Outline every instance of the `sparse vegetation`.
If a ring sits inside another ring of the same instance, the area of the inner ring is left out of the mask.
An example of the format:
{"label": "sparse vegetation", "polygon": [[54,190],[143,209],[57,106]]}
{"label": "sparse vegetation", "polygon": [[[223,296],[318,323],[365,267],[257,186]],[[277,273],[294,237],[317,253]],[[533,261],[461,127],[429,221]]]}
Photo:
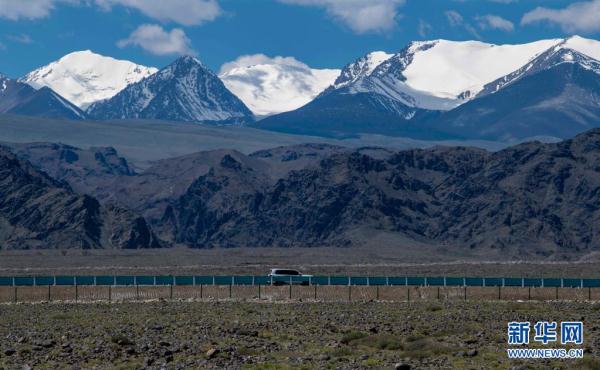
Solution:
{"label": "sparse vegetation", "polygon": [[[522,366],[534,369],[598,369],[600,350],[595,344],[599,339],[600,312],[594,304],[583,302],[542,302],[516,305],[510,302],[450,301],[435,303],[435,309],[431,302],[311,303],[205,302],[160,301],[147,303],[39,304],[0,304],[0,368],[11,369],[28,365],[34,368],[62,368],[111,369],[168,368],[310,369],[315,368],[345,369],[366,368],[392,368],[398,363],[409,365],[413,368],[443,369],[452,368],[505,369]],[[570,320],[574,317],[585,317],[585,342],[588,349],[582,361],[511,361],[506,356],[506,322],[524,317],[528,320]]]}

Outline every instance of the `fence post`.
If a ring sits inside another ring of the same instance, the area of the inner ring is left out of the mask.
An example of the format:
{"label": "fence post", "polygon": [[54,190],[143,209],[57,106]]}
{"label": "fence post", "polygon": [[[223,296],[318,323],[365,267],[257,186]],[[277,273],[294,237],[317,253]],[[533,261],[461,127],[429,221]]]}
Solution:
{"label": "fence post", "polygon": [[171,282],[170,286],[169,284],[170,290],[170,298],[172,301],[173,297],[173,282]]}
{"label": "fence post", "polygon": [[229,287],[229,297],[231,300],[232,296],[232,284],[230,284]]}
{"label": "fence post", "polygon": [[464,299],[466,302],[467,298],[467,287],[465,284],[464,289]]}
{"label": "fence post", "polygon": [[109,302],[113,301],[112,300],[112,289],[110,284],[108,287]]}
{"label": "fence post", "polygon": [[437,290],[437,299],[440,300],[440,288],[438,285]]}
{"label": "fence post", "polygon": [[376,286],[376,300],[379,300],[379,286]]}
{"label": "fence post", "polygon": [[314,300],[317,300],[317,286],[315,283],[314,288]]}
{"label": "fence post", "polygon": [[139,300],[139,286],[136,282],[136,300]]}
{"label": "fence post", "polygon": [[[18,289],[16,285],[14,287],[14,303],[17,303],[17,289]],[[13,280],[14,282],[14,277]]]}
{"label": "fence post", "polygon": [[258,298],[261,299],[261,286],[262,285],[258,284]]}
{"label": "fence post", "polygon": [[407,286],[407,302],[410,302],[410,287]]}
{"label": "fence post", "polygon": [[352,300],[352,286],[350,285],[348,285],[348,301],[351,302]]}
{"label": "fence post", "polygon": [[291,278],[290,276],[289,291],[289,299],[292,299],[292,285]]}
{"label": "fence post", "polygon": [[501,288],[503,287],[499,286],[498,287],[498,300],[501,300]]}
{"label": "fence post", "polygon": [[51,300],[51,285],[48,285],[48,302],[52,301]]}

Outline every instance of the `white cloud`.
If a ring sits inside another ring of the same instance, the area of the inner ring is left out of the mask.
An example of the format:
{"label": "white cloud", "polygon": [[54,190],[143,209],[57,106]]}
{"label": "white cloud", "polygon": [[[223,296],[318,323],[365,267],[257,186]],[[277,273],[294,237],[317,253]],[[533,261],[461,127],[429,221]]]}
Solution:
{"label": "white cloud", "polygon": [[586,1],[573,3],[566,7],[561,9],[553,9],[542,7],[538,7],[524,15],[521,20],[521,24],[524,25],[545,21],[559,25],[565,32],[582,32],[587,33],[600,31],[600,0]]}
{"label": "white cloud", "polygon": [[318,6],[326,9],[327,13],[335,19],[345,24],[357,33],[376,32],[380,32],[392,29],[395,26],[397,18],[400,16],[397,9],[405,3],[405,0],[277,0],[283,3],[296,5],[309,6]]}
{"label": "white cloud", "polygon": [[117,42],[117,46],[121,48],[129,46],[138,46],[151,53],[157,55],[177,55],[196,54],[192,48],[190,40],[183,30],[177,28],[173,29],[169,32],[164,30],[160,25],[145,24],[140,26],[130,34],[128,38]]}
{"label": "white cloud", "polygon": [[419,20],[418,29],[418,33],[422,38],[426,38],[428,35],[433,29],[433,27],[427,22],[422,19]]}
{"label": "white cloud", "polygon": [[59,4],[68,4],[75,5],[79,4],[96,5],[105,11],[110,11],[113,6],[120,6],[135,9],[149,17],[164,22],[174,22],[187,26],[198,25],[216,19],[222,12],[217,0],[0,0],[0,17],[12,20],[27,19],[38,19],[47,17]]}
{"label": "white cloud", "polygon": [[484,30],[487,29],[495,29],[504,31],[509,32],[514,30],[514,24],[510,21],[506,19],[496,15],[487,14],[489,15],[479,16],[475,17],[476,21],[477,21],[480,28]]}
{"label": "white cloud", "polygon": [[79,0],[0,0],[0,18],[5,18],[10,20],[29,19],[38,19],[47,17],[54,8],[57,3],[66,3],[75,4],[79,3]]}
{"label": "white cloud", "polygon": [[171,21],[186,26],[198,25],[216,19],[222,12],[220,7],[216,0],[95,0],[96,4],[105,10],[109,10],[116,5],[137,9],[145,15],[149,17],[160,21],[167,22]]}
{"label": "white cloud", "polygon": [[33,43],[33,39],[27,34],[12,34],[7,36],[6,37],[6,38],[12,41],[24,44],[29,44]]}
{"label": "white cloud", "polygon": [[466,21],[460,13],[454,10],[449,10],[445,12],[447,20],[451,27],[458,28],[462,28],[476,38],[481,40],[481,37],[475,28],[470,23]]}
{"label": "white cloud", "polygon": [[456,11],[452,10],[449,10],[445,12],[446,17],[449,23],[452,27],[456,27],[461,25],[464,23],[464,19],[461,14]]}
{"label": "white cloud", "polygon": [[311,69],[307,65],[299,61],[293,57],[288,57],[276,56],[271,58],[264,54],[255,54],[251,55],[243,55],[232,61],[223,64],[220,69],[219,74],[224,74],[236,68],[240,68],[253,66],[261,64],[268,65],[284,65],[293,67]]}

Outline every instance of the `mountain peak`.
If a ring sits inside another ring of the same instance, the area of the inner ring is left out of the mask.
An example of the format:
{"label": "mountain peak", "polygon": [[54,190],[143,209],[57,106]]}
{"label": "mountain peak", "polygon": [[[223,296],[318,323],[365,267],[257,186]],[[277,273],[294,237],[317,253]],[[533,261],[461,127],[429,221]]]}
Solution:
{"label": "mountain peak", "polygon": [[154,74],[138,82],[128,86],[112,98],[93,105],[88,111],[91,116],[100,119],[161,119],[177,121],[198,122],[221,124],[242,124],[253,120],[253,115],[243,102],[229,91],[218,77],[195,57],[186,55],[179,58]]}
{"label": "mountain peak", "polygon": [[383,51],[373,51],[359,58],[355,61],[345,66],[336,80],[333,85],[333,89],[339,89],[355,82],[362,78],[369,76],[379,65],[393,56],[395,54],[389,54]]}
{"label": "mountain peak", "polygon": [[124,60],[120,60],[94,53],[90,49],[69,53],[58,60],[35,70],[18,80],[38,89],[46,85],[79,107],[84,108],[97,101],[110,98],[130,84],[138,81],[155,73],[157,69],[140,65]]}
{"label": "mountain peak", "polygon": [[[526,77],[554,67],[558,65],[567,63],[572,64],[577,64],[583,68],[593,71],[600,74],[600,62],[587,54],[580,51],[582,44],[579,42],[583,40],[590,41],[582,38],[577,39],[569,38],[550,48],[538,55],[529,62],[520,68],[491,82],[487,83],[477,96],[480,97],[494,93]],[[597,46],[600,47],[600,42]]]}
{"label": "mountain peak", "polygon": [[291,57],[277,57],[271,58],[264,56],[259,56],[248,63],[244,60],[238,64],[231,62],[227,69],[223,69],[219,76],[229,90],[236,94],[256,115],[265,116],[296,109],[308,103],[333,83],[340,73],[339,69],[315,69]]}
{"label": "mountain peak", "polygon": [[75,56],[86,56],[93,55],[102,56],[99,54],[95,53],[91,50],[90,49],[86,49],[84,50],[74,51],[64,55],[64,56],[59,59],[67,58]]}
{"label": "mountain peak", "polygon": [[202,62],[197,58],[191,55],[183,55],[178,58],[172,63],[173,65],[180,64],[196,64],[206,68]]}

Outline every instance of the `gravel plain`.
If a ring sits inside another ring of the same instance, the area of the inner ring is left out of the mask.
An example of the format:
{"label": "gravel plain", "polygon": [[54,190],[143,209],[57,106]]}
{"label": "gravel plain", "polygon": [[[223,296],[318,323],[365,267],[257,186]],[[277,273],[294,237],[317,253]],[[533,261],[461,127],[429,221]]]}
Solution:
{"label": "gravel plain", "polygon": [[[291,301],[274,303],[257,301],[201,302],[159,300],[145,303],[84,303],[0,304],[0,369],[180,369],[195,368],[268,369],[315,368],[348,369],[370,368],[427,369],[600,369],[600,303],[556,301],[538,302],[469,301],[413,302],[375,302],[333,303]],[[528,321],[549,320],[584,320],[584,360],[539,360],[517,361],[506,359],[506,324],[514,320]]]}

